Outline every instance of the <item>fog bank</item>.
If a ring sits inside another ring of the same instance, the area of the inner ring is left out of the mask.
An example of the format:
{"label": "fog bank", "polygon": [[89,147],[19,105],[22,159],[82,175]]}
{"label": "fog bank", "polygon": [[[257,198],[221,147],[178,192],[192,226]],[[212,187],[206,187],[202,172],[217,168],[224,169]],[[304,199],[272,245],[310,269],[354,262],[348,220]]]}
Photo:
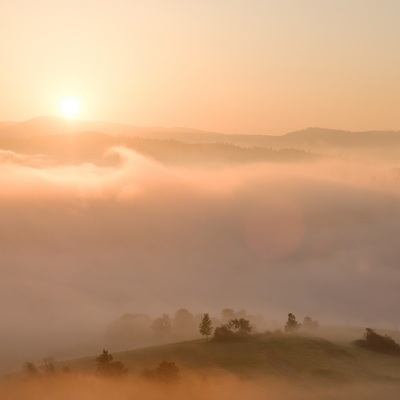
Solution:
{"label": "fog bank", "polygon": [[397,222],[400,217],[398,171],[393,165],[371,165],[340,160],[284,164],[261,163],[244,166],[226,166],[214,169],[165,167],[124,148],[114,148],[107,156],[120,159],[114,166],[103,167],[90,163],[68,166],[55,165],[42,156],[29,157],[9,152],[0,154],[0,266],[1,270],[0,299],[1,342],[5,345],[2,369],[16,368],[24,361],[49,355],[64,358],[91,353],[102,347],[105,326],[123,313],[146,313],[155,316],[184,307],[196,312],[219,312],[223,307],[245,308],[255,313],[262,313],[266,320],[284,320],[288,312],[316,317],[321,322],[345,322],[384,325],[393,328],[397,326],[400,228]]}

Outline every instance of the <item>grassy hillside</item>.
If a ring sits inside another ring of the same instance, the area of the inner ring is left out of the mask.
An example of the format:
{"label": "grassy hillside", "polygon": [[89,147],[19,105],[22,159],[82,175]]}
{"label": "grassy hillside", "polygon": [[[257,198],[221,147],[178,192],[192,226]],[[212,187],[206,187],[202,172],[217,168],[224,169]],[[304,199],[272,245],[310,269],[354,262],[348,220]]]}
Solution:
{"label": "grassy hillside", "polygon": [[[338,344],[316,337],[281,335],[261,335],[249,340],[232,342],[194,341],[145,348],[113,354],[115,359],[124,363],[131,373],[139,373],[146,368],[154,368],[163,360],[174,361],[183,370],[195,371],[201,374],[207,374],[211,371],[226,371],[244,377],[275,377],[295,379],[307,379],[336,382],[349,382],[362,380],[391,381],[400,381],[400,357],[387,356],[375,353],[349,345]],[[68,365],[73,371],[95,371],[95,357],[67,362],[62,365]]]}
{"label": "grassy hillside", "polygon": [[[14,400],[44,400],[58,398],[68,400],[111,399],[183,400],[189,398],[193,400],[240,400],[244,398],[254,400],[274,399],[279,400],[330,400],[334,399],[369,400],[381,399],[397,400],[400,386],[400,357],[387,356],[352,346],[314,337],[283,335],[261,335],[245,341],[219,343],[200,340],[146,348],[113,354],[114,360],[124,363],[129,369],[129,373],[114,379],[94,374],[97,356],[57,364],[56,369],[60,371],[61,367],[68,366],[72,373],[38,374],[30,379],[25,375],[14,376],[0,381],[0,398]],[[145,378],[140,373],[146,368],[154,370],[163,360],[176,362],[180,370],[180,378],[169,382]]]}

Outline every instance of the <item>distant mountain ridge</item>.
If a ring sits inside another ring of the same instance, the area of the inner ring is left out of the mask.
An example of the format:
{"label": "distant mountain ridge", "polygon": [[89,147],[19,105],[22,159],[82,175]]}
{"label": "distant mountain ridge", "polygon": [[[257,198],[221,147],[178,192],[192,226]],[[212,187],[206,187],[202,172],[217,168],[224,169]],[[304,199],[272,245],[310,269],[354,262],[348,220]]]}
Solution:
{"label": "distant mountain ridge", "polygon": [[400,145],[400,131],[363,131],[359,132],[313,127],[288,133],[279,136],[256,134],[230,134],[206,131],[188,128],[174,127],[170,128],[156,127],[140,127],[132,125],[101,121],[69,120],[61,117],[49,116],[40,116],[21,122],[0,122],[0,138],[11,137],[25,138],[35,136],[52,135],[86,131],[103,133],[114,136],[143,137],[153,139],[170,139],[192,143],[204,143],[213,142],[237,144],[242,145],[271,147],[275,146],[312,145],[333,145],[337,146],[358,145],[371,145],[382,144],[382,141],[394,141]]}
{"label": "distant mountain ridge", "polygon": [[197,138],[212,140],[216,134],[218,136],[223,134],[209,132],[193,129],[176,127],[172,128],[154,127],[139,127],[132,125],[100,121],[71,120],[60,117],[52,116],[40,116],[22,122],[4,123],[0,122],[0,138],[27,138],[37,136],[43,136],[83,132],[97,132],[115,136],[143,137],[155,139],[170,139],[181,140],[186,137],[190,140]]}
{"label": "distant mountain ridge", "polygon": [[0,138],[0,149],[26,155],[46,155],[50,161],[58,163],[70,163],[93,162],[97,164],[109,164],[110,159],[104,158],[107,150],[113,147],[123,146],[145,156],[166,164],[185,165],[212,165],[235,164],[262,162],[289,162],[314,160],[316,155],[301,150],[291,149],[273,149],[262,147],[242,147],[234,144],[213,142],[209,143],[189,143],[172,139],[164,140],[140,137],[114,136],[97,132],[79,132],[74,133],[21,138]]}
{"label": "distant mountain ridge", "polygon": [[205,131],[187,128],[175,127],[171,128],[155,127],[140,127],[132,125],[99,121],[71,120],[60,117],[50,116],[34,117],[24,122],[0,122],[0,138],[26,138],[36,136],[43,136],[82,132],[97,132],[115,136],[139,137],[151,139],[170,140],[170,139],[189,143],[223,143],[244,146],[250,146],[276,148],[303,148],[309,150],[313,148],[320,148],[326,146],[345,147],[400,146],[400,131],[367,131],[359,132],[312,127],[278,136],[257,134],[229,134]]}
{"label": "distant mountain ridge", "polygon": [[267,161],[301,161],[315,159],[317,154],[322,156],[359,157],[365,160],[390,160],[396,162],[400,159],[400,131],[377,131],[355,132],[314,127],[285,134],[280,136],[266,135],[227,134],[182,128],[139,127],[130,125],[98,121],[90,121],[70,120],[59,117],[48,117],[44,116],[21,122],[0,122],[0,149],[26,154],[46,154],[62,162],[92,161],[99,162],[105,150],[114,146],[125,145],[143,154],[154,158],[162,162],[183,164],[260,162]]}

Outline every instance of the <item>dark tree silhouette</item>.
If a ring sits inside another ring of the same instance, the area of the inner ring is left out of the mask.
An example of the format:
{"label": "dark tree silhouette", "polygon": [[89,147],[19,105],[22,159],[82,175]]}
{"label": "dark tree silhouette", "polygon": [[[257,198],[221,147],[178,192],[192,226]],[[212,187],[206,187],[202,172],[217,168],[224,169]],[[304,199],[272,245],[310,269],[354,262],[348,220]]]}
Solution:
{"label": "dark tree silhouette", "polygon": [[215,328],[214,333],[214,340],[217,341],[229,341],[237,339],[237,338],[234,332],[229,328],[227,324],[224,324],[219,327]]}
{"label": "dark tree silhouette", "polygon": [[96,358],[97,369],[96,367],[96,374],[104,376],[119,376],[127,372],[127,370],[121,362],[117,361],[113,361],[113,356],[106,350],[104,348],[102,354]]}
{"label": "dark tree silhouette", "polygon": [[400,354],[400,345],[395,342],[390,336],[386,335],[381,335],[377,333],[371,328],[366,328],[366,332],[364,334],[363,339],[360,339],[353,342],[356,346],[362,347],[378,352],[387,354],[398,355]]}
{"label": "dark tree silhouette", "polygon": [[288,319],[285,325],[284,329],[286,333],[292,333],[298,330],[301,325],[296,321],[296,318],[294,314],[290,313],[288,315]]}
{"label": "dark tree silhouette", "polygon": [[53,357],[47,357],[42,360],[43,364],[43,369],[46,374],[55,374],[56,371],[55,366],[55,361]]}
{"label": "dark tree silhouette", "polygon": [[27,375],[31,376],[35,376],[39,374],[39,371],[35,364],[31,362],[25,362],[23,365],[23,370]]}
{"label": "dark tree silhouette", "polygon": [[248,338],[252,331],[252,328],[249,321],[243,318],[237,319],[238,318],[229,320],[227,324],[224,324],[216,328],[214,332],[214,340],[219,341],[226,341],[243,339]]}
{"label": "dark tree silhouette", "polygon": [[250,321],[243,318],[238,318],[240,319],[235,318],[237,319],[233,319],[228,322],[228,327],[240,336],[244,336],[248,335],[252,332],[252,328],[250,324]]}
{"label": "dark tree silhouette", "polygon": [[179,369],[175,362],[162,361],[157,368],[152,370],[148,369],[144,370],[142,374],[145,378],[161,381],[166,383],[171,382],[177,381],[179,378]]}
{"label": "dark tree silhouette", "polygon": [[199,327],[199,332],[200,330],[201,335],[206,336],[208,342],[208,338],[211,334],[213,329],[212,326],[212,322],[210,318],[208,313],[205,313],[203,316],[202,320]]}

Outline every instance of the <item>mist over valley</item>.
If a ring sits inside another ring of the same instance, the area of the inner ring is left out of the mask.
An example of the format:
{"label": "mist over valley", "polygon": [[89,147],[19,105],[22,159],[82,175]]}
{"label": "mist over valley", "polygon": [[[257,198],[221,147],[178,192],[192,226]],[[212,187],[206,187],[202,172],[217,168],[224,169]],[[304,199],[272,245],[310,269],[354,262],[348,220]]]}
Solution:
{"label": "mist over valley", "polygon": [[[184,308],[196,314],[207,312],[217,316],[223,308],[243,309],[264,316],[265,327],[282,325],[289,311],[302,316],[311,315],[326,324],[372,325],[397,330],[398,278],[399,213],[398,163],[383,160],[366,162],[362,159],[346,157],[325,142],[326,156],[319,145],[309,148],[244,147],[227,141],[222,145],[206,138],[195,143],[182,142],[168,129],[163,139],[110,136],[108,132],[41,134],[41,124],[32,131],[19,136],[2,135],[0,175],[2,237],[0,242],[2,275],[1,286],[1,339],[4,344],[3,371],[16,368],[24,361],[50,354],[59,359],[88,354],[104,346],[107,326],[124,314],[146,313],[152,318]],[[351,153],[354,145],[344,143],[340,147]],[[194,163],[187,154],[189,145],[193,150]]]}

